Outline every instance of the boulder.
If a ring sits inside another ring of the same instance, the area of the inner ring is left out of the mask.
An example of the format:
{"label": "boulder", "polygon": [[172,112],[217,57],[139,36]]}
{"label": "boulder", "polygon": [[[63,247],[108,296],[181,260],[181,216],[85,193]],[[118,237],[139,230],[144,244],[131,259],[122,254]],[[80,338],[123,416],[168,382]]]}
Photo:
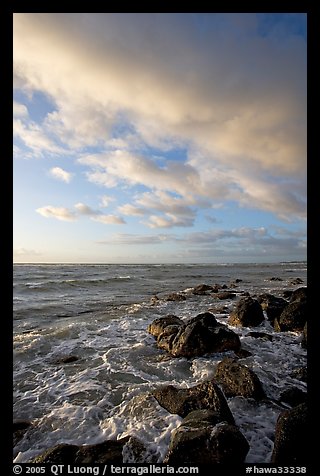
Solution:
{"label": "boulder", "polygon": [[270,334],[263,332],[258,332],[252,331],[248,333],[247,332],[246,336],[250,336],[254,338],[260,338],[265,341],[271,341],[273,340],[273,336]]}
{"label": "boulder", "polygon": [[74,355],[67,355],[69,356],[64,356],[54,361],[56,362],[53,363],[58,364],[65,364],[72,363],[80,359],[78,357]]}
{"label": "boulder", "polygon": [[296,285],[304,283],[302,282],[304,281],[300,278],[298,277],[296,278],[295,278],[291,280],[290,279],[290,284],[292,285]]}
{"label": "boulder", "polygon": [[148,327],[147,331],[155,337],[158,337],[164,330],[167,326],[175,325],[178,326],[183,325],[184,323],[181,319],[174,315],[168,315],[168,316],[155,319]]}
{"label": "boulder", "polygon": [[[112,463],[123,464],[123,452],[125,445],[131,442],[134,437],[128,436],[117,440],[109,440],[99,444],[80,446],[76,445],[60,444],[52,448],[50,448],[32,460],[32,463],[40,463],[77,464],[101,464]],[[138,441],[140,449],[145,448],[140,441]]]}
{"label": "boulder", "polygon": [[274,328],[277,332],[282,331],[303,331],[303,329],[307,320],[307,312],[306,301],[295,301],[288,304],[282,312],[279,318],[275,319],[274,324]]}
{"label": "boulder", "polygon": [[293,290],[286,289],[288,290],[284,290],[282,293],[283,297],[286,299],[290,299],[293,293]]}
{"label": "boulder", "polygon": [[236,352],[240,349],[241,345],[239,337],[236,333],[223,324],[218,323],[213,314],[207,312],[198,315],[185,324],[180,319],[175,316],[169,316],[157,319],[148,327],[148,331],[157,338],[157,343],[158,347],[167,351],[174,357],[185,357],[189,358],[203,355],[207,353],[222,352],[232,350]]}
{"label": "boulder", "polygon": [[290,375],[291,377],[295,379],[306,383],[307,381],[307,367],[305,366],[301,366],[303,367],[298,367],[293,370]]}
{"label": "boulder", "polygon": [[191,411],[207,409],[215,412],[219,421],[224,421],[231,424],[234,424],[234,419],[223,393],[215,382],[210,380],[189,388],[177,388],[171,385],[161,387],[153,391],[152,394],[159,404],[169,412],[185,418]]}
{"label": "boulder", "polygon": [[289,410],[282,412],[278,418],[276,425],[274,447],[271,459],[271,462],[282,465],[306,465],[309,460],[309,453],[308,448],[310,444],[310,430],[307,423],[307,407],[306,403],[303,403]]}
{"label": "boulder", "polygon": [[180,293],[171,293],[165,298],[167,302],[168,301],[184,301],[186,300],[186,296],[184,294]]}
{"label": "boulder", "polygon": [[279,317],[284,309],[288,303],[285,299],[278,297],[268,293],[265,293],[258,296],[257,300],[261,305],[262,309],[266,311],[267,317],[269,321],[273,324],[274,323],[274,319]]}
{"label": "boulder", "polygon": [[249,444],[237,427],[223,422],[219,422],[217,416],[214,412],[206,410],[191,412],[181,423],[179,427],[173,431],[168,452],[164,460],[165,464],[204,464],[227,463],[243,463],[249,450]]}
{"label": "boulder", "polygon": [[299,301],[306,301],[307,299],[307,287],[302,287],[293,291],[290,297],[290,302]]}
{"label": "boulder", "polygon": [[220,300],[230,299],[234,299],[236,296],[236,294],[229,291],[223,291],[215,294],[215,297]]}
{"label": "boulder", "polygon": [[214,376],[215,381],[220,384],[226,397],[241,396],[248,398],[253,398],[257,400],[264,398],[265,394],[260,381],[256,374],[250,369],[244,365],[239,363],[237,360],[229,357],[225,358],[217,365]]}
{"label": "boulder", "polygon": [[287,389],[282,392],[279,399],[280,401],[288,404],[292,407],[294,407],[301,404],[302,403],[307,403],[307,393],[302,390],[296,387],[292,387]]}
{"label": "boulder", "polygon": [[188,358],[203,355],[207,353],[223,352],[232,350],[237,351],[241,348],[241,343],[238,335],[226,326],[217,322],[213,314],[207,312],[199,315],[189,321],[186,325],[181,327],[171,343],[170,354],[175,357],[186,357]]}
{"label": "boulder", "polygon": [[211,291],[213,290],[212,286],[204,284],[200,284],[193,288],[192,293],[192,294],[197,295],[205,295],[207,291]]}
{"label": "boulder", "polygon": [[244,297],[240,299],[235,308],[229,316],[228,323],[233,326],[243,326],[247,327],[252,326],[257,326],[264,321],[264,317],[262,309],[260,303],[250,297]]}
{"label": "boulder", "polygon": [[32,422],[28,420],[17,420],[13,422],[13,447],[22,439],[25,433],[29,428],[33,426]]}
{"label": "boulder", "polygon": [[271,276],[270,281],[283,281],[283,279],[279,277],[272,277]]}

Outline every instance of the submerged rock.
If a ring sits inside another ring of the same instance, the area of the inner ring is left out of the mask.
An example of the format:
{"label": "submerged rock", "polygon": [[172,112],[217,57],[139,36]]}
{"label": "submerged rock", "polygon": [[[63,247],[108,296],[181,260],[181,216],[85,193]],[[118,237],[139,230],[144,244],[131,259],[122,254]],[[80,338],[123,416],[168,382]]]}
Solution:
{"label": "submerged rock", "polygon": [[186,296],[184,294],[180,293],[171,293],[165,298],[167,302],[168,301],[184,301],[186,300]]}
{"label": "submerged rock", "polygon": [[257,400],[264,398],[265,394],[258,376],[250,369],[244,365],[236,361],[238,360],[227,357],[222,360],[217,366],[215,371],[214,378],[222,387],[226,397],[241,396],[248,398],[253,398]]}
{"label": "submerged rock", "polygon": [[184,418],[192,411],[204,409],[214,411],[219,421],[224,421],[234,425],[234,419],[227,402],[222,392],[218,386],[214,381],[207,381],[193,387],[187,388],[177,388],[171,385],[161,387],[153,391],[152,394],[161,406],[171,413],[176,414]]}
{"label": "submerged rock", "polygon": [[309,462],[308,454],[308,450],[310,434],[307,423],[307,405],[303,403],[290,410],[287,410],[281,413],[276,423],[274,447],[272,455],[271,462],[278,464],[291,465],[304,465]]}
{"label": "submerged rock", "polygon": [[296,285],[304,283],[302,282],[304,281],[300,278],[299,277],[292,279],[290,282],[291,285]]}
{"label": "submerged rock", "polygon": [[294,407],[301,404],[302,403],[307,403],[307,393],[302,390],[296,387],[292,387],[287,389],[282,392],[279,399],[280,401],[288,404],[292,407]]}
{"label": "submerged rock", "polygon": [[139,446],[141,452],[146,450],[144,446],[140,441],[133,437],[129,436],[116,440],[110,440],[97,444],[80,446],[76,445],[60,444],[52,448],[50,448],[43,453],[32,460],[32,463],[44,463],[75,464],[90,464],[123,463],[123,452],[125,449],[125,445],[134,443],[133,440],[136,440],[137,449]]}
{"label": "submerged rock", "polygon": [[299,367],[293,370],[290,375],[291,377],[303,382],[307,383],[307,367],[305,366],[301,366],[303,367]]}
{"label": "submerged rock", "polygon": [[249,444],[237,427],[221,421],[220,423],[216,413],[209,410],[192,411],[182,422],[180,426],[172,433],[169,450],[163,463],[170,464],[204,464],[227,463],[243,463],[249,450]]}
{"label": "submerged rock", "polygon": [[230,299],[234,299],[236,296],[236,294],[232,292],[228,291],[223,291],[215,294],[215,297],[220,300]]}
{"label": "submerged rock", "polygon": [[247,332],[246,336],[250,336],[254,338],[261,338],[263,340],[267,341],[271,341],[273,340],[273,336],[270,334],[263,332],[258,332],[252,331],[248,333]]}
{"label": "submerged rock", "polygon": [[258,301],[253,299],[250,297],[244,297],[240,299],[235,308],[230,315],[228,323],[233,326],[243,326],[248,327],[253,326],[257,326],[264,321],[264,317],[263,313],[262,308]]}
{"label": "submerged rock", "polygon": [[17,420],[13,422],[13,446],[17,446],[15,445],[21,440],[28,429],[33,426],[32,422],[28,420]]}
{"label": "submerged rock", "polygon": [[192,294],[197,295],[204,295],[208,292],[206,291],[212,291],[213,289],[213,287],[209,285],[203,284],[199,284],[201,285],[198,285],[192,289]]}

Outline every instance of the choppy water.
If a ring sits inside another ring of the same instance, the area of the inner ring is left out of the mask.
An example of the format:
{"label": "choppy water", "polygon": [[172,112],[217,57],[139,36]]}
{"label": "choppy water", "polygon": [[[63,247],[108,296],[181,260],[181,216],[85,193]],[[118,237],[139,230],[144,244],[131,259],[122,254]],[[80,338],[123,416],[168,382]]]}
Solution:
{"label": "choppy water", "polygon": [[[153,319],[172,313],[186,320],[217,305],[228,305],[226,314],[214,314],[220,322],[226,323],[226,318],[236,301],[216,301],[213,296],[191,296],[183,302],[162,302],[154,307],[149,300],[156,293],[160,298],[172,292],[185,290],[200,284],[228,284],[237,278],[243,279],[235,290],[258,295],[266,291],[280,296],[284,289],[295,289],[302,285],[292,285],[291,280],[298,277],[307,285],[307,263],[211,265],[14,265],[14,419],[31,419],[34,423],[14,449],[15,461],[25,462],[57,443],[91,444],[132,434],[143,441],[151,455],[155,455],[160,463],[167,450],[172,430],[179,425],[181,417],[170,414],[158,405],[148,392],[161,384],[171,384],[182,387],[189,387],[213,376],[215,366],[227,353],[210,355],[199,358],[168,358],[165,352],[156,348],[154,338],[145,331]],[[285,388],[296,386],[305,390],[305,384],[289,376],[293,369],[306,364],[306,351],[300,347],[300,335],[293,333],[275,333],[266,320],[257,330],[264,330],[275,335],[271,343],[247,336],[248,328],[233,328],[240,336],[243,346],[254,354],[241,361],[255,371],[261,380],[268,397],[276,399]],[[251,446],[246,462],[269,462],[272,450],[275,422],[282,408],[263,402],[259,404],[239,397],[228,398],[229,405],[241,430]],[[78,360],[68,363],[61,363],[61,359],[68,356],[76,356]],[[283,281],[270,281],[270,277],[280,277]]]}

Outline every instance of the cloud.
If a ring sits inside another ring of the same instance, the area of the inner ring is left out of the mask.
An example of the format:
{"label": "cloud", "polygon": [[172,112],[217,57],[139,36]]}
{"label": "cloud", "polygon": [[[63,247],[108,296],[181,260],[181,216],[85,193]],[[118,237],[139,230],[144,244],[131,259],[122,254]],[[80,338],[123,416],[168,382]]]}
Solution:
{"label": "cloud", "polygon": [[[66,148],[101,147],[105,149],[103,153],[90,156],[82,152],[81,164],[87,166],[89,181],[108,187],[142,185],[150,190],[179,194],[183,198],[203,199],[215,203],[232,199],[244,207],[253,207],[273,213],[286,220],[306,215],[305,197],[306,167],[306,42],[304,37],[289,29],[280,41],[270,31],[261,33],[258,16],[254,14],[58,14],[14,14],[14,78],[26,90],[40,90],[51,96],[57,109],[47,117],[42,129],[33,124],[27,126],[21,122],[16,123],[16,133],[37,155],[44,151],[59,153],[62,149],[51,137],[58,137]],[[161,149],[165,152],[180,148],[187,149],[186,156],[159,165],[147,152],[150,147]],[[119,138],[111,135],[124,123],[130,131],[131,139],[127,140],[128,132]],[[145,152],[136,152],[137,144],[145,144]],[[162,224],[175,221],[162,215]],[[183,223],[181,215],[173,213]]]}
{"label": "cloud", "polygon": [[112,201],[113,202],[115,199],[115,198],[111,196],[107,195],[103,195],[101,198],[100,206],[103,207],[108,207]]}
{"label": "cloud", "polygon": [[92,208],[85,204],[82,203],[78,203],[74,205],[74,209],[75,207],[77,211],[80,215],[94,216],[100,214],[101,212],[93,210]]}
{"label": "cloud", "polygon": [[55,218],[59,220],[66,221],[75,221],[76,217],[73,211],[67,208],[61,207],[56,207],[48,205],[40,208],[36,209],[36,212],[43,216],[47,218]]}
{"label": "cloud", "polygon": [[21,248],[14,248],[13,251],[13,256],[18,258],[25,257],[34,257],[41,256],[42,254],[42,253],[36,250],[23,248],[24,247],[19,247]]}
{"label": "cloud", "polygon": [[91,218],[95,221],[105,224],[124,224],[126,223],[124,219],[118,216],[114,215],[98,215]]}
{"label": "cloud", "polygon": [[118,209],[122,214],[130,216],[141,216],[145,214],[146,212],[146,210],[142,208],[140,208],[130,204],[124,204],[126,205],[119,206]]}
{"label": "cloud", "polygon": [[71,181],[72,177],[72,173],[68,172],[65,170],[59,167],[54,167],[49,170],[50,175],[59,180],[68,183]]}
{"label": "cloud", "polygon": [[119,245],[146,245],[161,244],[167,241],[169,235],[138,235],[132,234],[125,233],[121,234],[114,234],[112,238],[107,240],[101,240],[96,243],[106,245],[114,244]]}
{"label": "cloud", "polygon": [[28,111],[27,107],[23,104],[13,101],[13,116],[16,117],[27,117],[28,115]]}

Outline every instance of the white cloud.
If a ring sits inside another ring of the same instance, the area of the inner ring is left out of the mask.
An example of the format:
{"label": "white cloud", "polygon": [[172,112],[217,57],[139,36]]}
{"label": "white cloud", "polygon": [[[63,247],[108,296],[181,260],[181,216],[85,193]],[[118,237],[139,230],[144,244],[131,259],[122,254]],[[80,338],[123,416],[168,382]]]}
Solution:
{"label": "white cloud", "polygon": [[84,215],[90,216],[94,216],[100,213],[100,212],[93,210],[92,208],[85,204],[81,203],[78,203],[74,205],[74,206],[79,214]]}
{"label": "white cloud", "polygon": [[122,214],[130,216],[141,216],[145,214],[146,212],[146,210],[142,208],[137,207],[131,204],[124,204],[126,205],[119,206],[118,209]]}
{"label": "white cloud", "polygon": [[[274,213],[284,219],[305,216],[306,134],[306,42],[300,35],[286,35],[286,42],[280,42],[271,35],[260,36],[255,14],[226,15],[204,14],[201,19],[207,27],[199,28],[199,17],[188,14],[30,14],[14,14],[14,75],[26,89],[43,91],[55,101],[57,110],[48,116],[42,129],[34,125],[16,124],[16,134],[37,154],[44,150],[52,153],[61,151],[60,146],[52,140],[49,131],[69,147],[76,148],[93,145],[106,146],[105,154],[82,157],[81,164],[88,166],[88,177],[92,182],[109,187],[141,184],[149,189],[180,194],[181,198],[193,197],[195,202],[201,198],[214,203],[233,199],[245,207],[254,207]],[[146,154],[138,154],[127,131],[120,137],[111,137],[112,129],[123,123],[127,124],[137,143],[168,150],[175,147],[187,148],[188,159],[168,161],[161,167]],[[171,219],[162,217],[164,223]],[[119,149],[109,152],[110,147]]]}
{"label": "white cloud", "polygon": [[47,218],[51,218],[51,217],[64,221],[75,221],[76,217],[73,211],[67,208],[61,207],[56,207],[48,205],[48,206],[43,207],[36,209],[36,212],[43,216]]}
{"label": "white cloud", "polygon": [[72,173],[68,172],[65,170],[59,167],[54,167],[49,170],[50,175],[59,180],[68,183],[71,181],[72,177]]}
{"label": "white cloud", "polygon": [[16,117],[27,117],[28,115],[28,111],[27,107],[23,104],[13,101],[13,116]]}
{"label": "white cloud", "polygon": [[92,220],[105,224],[124,224],[126,223],[123,218],[115,215],[110,214],[112,215],[98,215],[92,218]]}
{"label": "white cloud", "polygon": [[64,150],[59,146],[51,139],[49,138],[39,125],[34,122],[30,121],[26,124],[20,119],[14,119],[13,124],[13,133],[14,137],[18,137],[24,144],[34,152],[35,156],[39,156],[46,152],[53,154],[61,154]]}
{"label": "white cloud", "polygon": [[111,196],[107,195],[103,195],[101,198],[100,206],[103,207],[108,207],[112,201],[113,202],[115,199],[115,198]]}

